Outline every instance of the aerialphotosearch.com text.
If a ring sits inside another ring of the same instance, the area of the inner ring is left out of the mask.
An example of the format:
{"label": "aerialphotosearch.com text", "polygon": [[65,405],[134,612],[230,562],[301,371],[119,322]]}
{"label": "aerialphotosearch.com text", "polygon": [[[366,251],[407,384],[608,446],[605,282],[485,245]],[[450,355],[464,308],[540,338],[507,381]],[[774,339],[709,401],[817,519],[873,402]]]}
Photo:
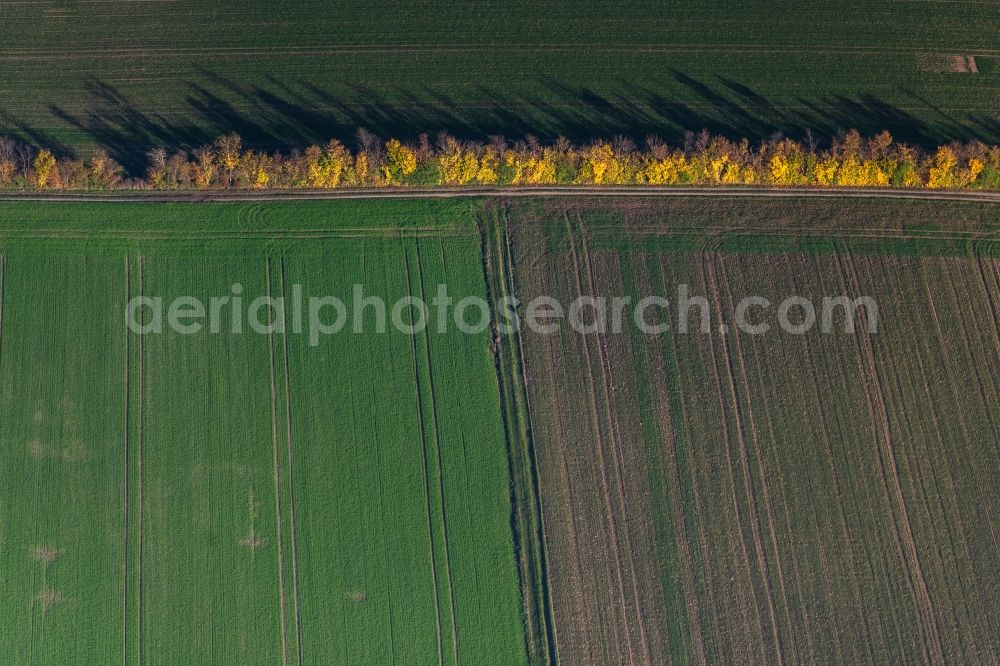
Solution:
{"label": "aerialphotosearch.com text", "polygon": [[412,335],[428,332],[446,333],[453,328],[469,335],[481,334],[493,325],[501,335],[526,330],[546,336],[568,329],[582,335],[623,333],[632,326],[644,335],[685,334],[729,334],[762,335],[777,331],[792,335],[804,335],[811,332],[872,335],[878,332],[878,304],[872,297],[839,295],[811,298],[791,294],[779,301],[759,295],[749,295],[735,302],[729,313],[705,296],[692,293],[688,284],[680,284],[672,295],[622,296],[584,295],[565,302],[545,294],[525,301],[509,296],[492,303],[479,296],[454,297],[446,284],[439,284],[429,301],[411,295],[392,300],[366,292],[364,284],[354,284],[349,295],[306,295],[302,284],[292,284],[285,296],[247,295],[242,284],[234,283],[228,294],[209,297],[181,296],[169,300],[157,295],[137,295],[126,304],[125,319],[128,330],[139,335],[161,334],[168,331],[179,335],[256,333],[306,335],[310,346],[318,346],[325,337],[340,334],[382,334],[392,331]]}

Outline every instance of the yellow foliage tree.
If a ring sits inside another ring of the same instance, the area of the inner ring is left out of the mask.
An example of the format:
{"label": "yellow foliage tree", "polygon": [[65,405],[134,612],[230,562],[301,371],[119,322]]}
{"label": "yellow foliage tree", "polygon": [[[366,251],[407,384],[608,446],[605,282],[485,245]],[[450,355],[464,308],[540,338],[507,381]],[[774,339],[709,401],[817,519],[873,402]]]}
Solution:
{"label": "yellow foliage tree", "polygon": [[579,177],[580,182],[598,185],[605,184],[607,174],[611,168],[615,157],[612,147],[607,142],[599,141],[584,150]]}
{"label": "yellow foliage tree", "polygon": [[488,146],[479,160],[479,167],[475,179],[479,184],[486,185],[493,185],[497,183],[499,179],[498,171],[499,163],[498,157],[496,149]]}
{"label": "yellow foliage tree", "polygon": [[209,188],[212,184],[215,173],[215,161],[213,152],[209,148],[198,149],[195,154],[196,160],[194,167],[194,179],[196,187],[203,189]]}
{"label": "yellow foliage tree", "polygon": [[219,163],[225,171],[232,172],[240,165],[242,141],[241,137],[235,133],[231,133],[219,138],[216,142],[217,158]]}
{"label": "yellow foliage tree", "polygon": [[977,158],[971,158],[968,162],[965,177],[961,186],[965,187],[974,183],[985,169],[985,163],[981,160]]}
{"label": "yellow foliage tree", "polygon": [[384,174],[387,182],[391,184],[401,182],[401,179],[413,174],[417,167],[417,161],[414,151],[396,139],[391,139],[386,143],[386,148],[388,159],[387,163],[383,168]]}
{"label": "yellow foliage tree", "polygon": [[464,148],[456,141],[452,140],[448,142],[446,149],[438,156],[439,179],[442,184],[458,186],[467,184],[476,178],[480,171],[480,161],[470,148]]}
{"label": "yellow foliage tree", "polygon": [[56,164],[56,159],[50,151],[43,149],[36,156],[33,162],[33,166],[35,174],[36,184],[39,189],[44,189],[49,186]]}
{"label": "yellow foliage tree", "polygon": [[648,157],[638,173],[637,179],[641,184],[658,185],[673,185],[679,182],[681,172],[686,169],[686,158],[681,154],[675,154],[662,159],[656,159],[652,157]]}
{"label": "yellow foliage tree", "polygon": [[840,165],[838,160],[832,157],[821,160],[815,165],[814,172],[815,183],[820,186],[826,187],[830,187],[835,184]]}
{"label": "yellow foliage tree", "polygon": [[955,187],[956,179],[955,169],[957,165],[957,158],[953,150],[947,146],[942,146],[937,151],[933,163],[928,172],[928,178],[927,187],[935,189]]}
{"label": "yellow foliage tree", "polygon": [[769,173],[771,182],[776,185],[783,186],[792,185],[794,182],[794,177],[793,166],[787,156],[779,153],[772,156],[769,162]]}
{"label": "yellow foliage tree", "polygon": [[341,183],[345,174],[353,159],[349,151],[338,140],[332,140],[327,145],[324,151],[317,146],[312,146],[305,151],[306,176],[309,186],[315,188],[337,188]]}
{"label": "yellow foliage tree", "polygon": [[529,185],[548,185],[556,183],[556,156],[553,151],[546,149],[541,156],[531,155],[525,157],[523,161],[522,175],[522,183]]}
{"label": "yellow foliage tree", "polygon": [[367,154],[363,151],[358,153],[355,159],[355,172],[358,183],[356,184],[364,186],[369,184],[369,160]]}

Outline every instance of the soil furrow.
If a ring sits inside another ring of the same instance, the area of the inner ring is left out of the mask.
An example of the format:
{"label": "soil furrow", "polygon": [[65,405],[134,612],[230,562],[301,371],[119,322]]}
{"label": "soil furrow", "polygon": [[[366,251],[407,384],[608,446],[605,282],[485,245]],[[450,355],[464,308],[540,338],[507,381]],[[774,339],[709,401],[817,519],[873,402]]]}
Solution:
{"label": "soil furrow", "polygon": [[[604,511],[611,539],[614,562],[613,562],[619,598],[619,607],[629,663],[634,664],[635,660],[627,608],[628,604],[624,581],[625,577],[621,551],[621,544],[615,519],[609,479],[600,416],[597,394],[596,377],[588,341],[585,336],[580,336],[579,344],[583,347],[586,368],[588,400],[594,435],[594,444],[597,451],[604,502]],[[580,259],[575,240],[575,233],[567,216],[565,222],[570,242],[576,288],[578,296],[584,296],[584,289]]]}
{"label": "soil furrow", "polygon": [[[733,356],[730,347],[724,339],[721,343],[727,375],[727,385],[736,424],[735,430],[737,442],[739,446],[739,458],[747,504],[757,563],[767,601],[771,625],[771,634],[778,663],[784,662],[780,631],[763,541],[758,513],[757,499],[749,463],[749,456],[745,433],[747,428],[742,406],[738,395]],[[714,254],[706,257],[710,288],[719,323],[725,321],[722,311],[722,289],[719,285],[720,279],[717,274],[715,262],[720,260],[720,255]],[[738,340],[738,333],[734,333],[733,338]],[[709,334],[714,337],[714,331]]]}
{"label": "soil furrow", "polygon": [[[636,574],[635,551],[629,527],[629,510],[625,504],[631,504],[626,496],[627,480],[624,457],[625,455],[618,410],[614,400],[616,385],[611,367],[606,337],[599,329],[596,334],[598,352],[605,388],[605,410],[610,428],[613,452],[616,459],[615,471],[617,475],[619,511],[624,523],[625,548],[628,561],[636,623],[639,630],[639,639],[643,650],[646,663],[653,663],[653,658],[647,635],[645,620],[651,609],[644,609],[639,598],[639,585]],[[581,240],[584,266],[586,271],[589,290],[592,295],[599,295],[587,239],[586,228],[581,219]],[[644,504],[640,501],[637,508]]]}
{"label": "soil furrow", "polygon": [[[883,478],[887,498],[893,503],[900,549],[906,553],[903,557],[916,598],[918,611],[921,621],[927,660],[940,664],[945,661],[933,606],[922,570],[896,462],[890,423],[873,347],[869,335],[859,334],[856,339],[860,357],[866,376],[866,384],[869,394],[869,409],[877,432]],[[859,281],[852,256],[848,254],[843,257],[843,265],[852,293],[860,293]]]}

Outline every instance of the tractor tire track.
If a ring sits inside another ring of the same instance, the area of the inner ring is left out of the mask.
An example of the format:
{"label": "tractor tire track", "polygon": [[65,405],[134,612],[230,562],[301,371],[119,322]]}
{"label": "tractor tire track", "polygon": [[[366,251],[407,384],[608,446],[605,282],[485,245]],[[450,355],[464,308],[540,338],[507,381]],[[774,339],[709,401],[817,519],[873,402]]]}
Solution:
{"label": "tractor tire track", "polygon": [[[276,529],[278,545],[278,569],[280,633],[282,648],[282,666],[289,666],[286,607],[283,528],[281,513],[281,476],[279,450],[279,432],[277,398],[277,384],[273,326],[268,332],[272,429],[273,469],[275,494]],[[271,260],[269,256],[265,263],[266,281],[266,295],[270,300],[272,277]]]}
{"label": "tractor tire track", "polygon": [[[613,562],[619,598],[619,608],[629,664],[636,664],[629,628],[630,624],[628,617],[621,550],[617,527],[613,512],[610,485],[607,474],[607,466],[599,415],[600,411],[598,404],[596,382],[591,354],[586,338],[581,341],[584,352],[587,371],[587,389],[600,471],[604,500],[605,516],[611,537],[614,562]],[[578,251],[574,239],[575,235],[568,217],[565,217],[571,248],[577,292],[582,297],[584,293],[583,282]]]}
{"label": "tractor tire track", "polygon": [[[556,502],[561,513],[555,516],[554,525],[561,526],[561,519],[568,520],[571,528],[564,533],[558,532],[572,544],[570,548],[561,548],[557,539],[553,548],[557,553],[555,559],[557,566],[569,562],[573,570],[552,577],[552,586],[563,580],[568,581],[567,589],[572,601],[567,604],[575,611],[586,616],[586,620],[578,620],[573,626],[590,627],[591,611],[595,608],[586,597],[584,566],[585,559],[579,537],[587,532],[581,523],[579,508],[581,504],[575,491],[570,469],[569,446],[565,435],[570,429],[562,408],[563,403],[560,399],[562,391],[557,382],[560,367],[565,367],[551,341],[552,336],[541,336],[539,343],[545,372],[540,373],[544,386],[539,390],[542,396],[550,396],[554,423],[551,431],[553,456],[558,458],[553,462],[559,477],[550,479],[557,489],[565,489],[564,493],[556,492],[540,505],[542,513],[557,511]],[[587,639],[581,644],[568,639],[569,646],[560,647],[556,611],[561,609],[553,608],[553,638],[556,654],[574,653],[573,648],[581,648],[589,654],[594,655],[594,647],[591,640],[596,632],[574,637]],[[538,293],[551,293],[551,288],[546,271],[541,270]],[[573,558],[557,556],[568,549],[572,551]],[[540,498],[544,484],[540,473],[539,478]],[[525,376],[526,394],[530,385],[526,372]]]}
{"label": "tractor tire track", "polygon": [[[738,594],[745,626],[751,624],[745,614],[749,610],[755,617],[758,630],[757,637],[762,639],[766,632],[757,597],[756,587],[754,583],[749,554],[743,532],[743,517],[737,494],[737,482],[732,467],[732,430],[727,413],[727,401],[723,386],[723,381],[717,363],[722,356],[717,349],[714,335],[709,329],[710,351],[713,386],[718,397],[718,405],[722,426],[722,439],[725,444],[726,474],[725,485],[732,503],[732,516],[735,520],[735,531],[745,575],[745,582],[749,589],[749,600],[746,590],[741,589]],[[708,256],[703,249],[701,263],[702,279],[709,301],[718,302],[719,295],[714,281],[709,278],[709,263]],[[761,642],[762,651],[766,651],[766,646]],[[730,660],[734,660],[735,656],[730,654]]]}
{"label": "tractor tire track", "polygon": [[[622,441],[620,420],[614,402],[615,383],[610,363],[606,337],[599,329],[596,334],[599,360],[605,389],[605,410],[608,420],[612,442],[612,449],[615,459],[616,480],[619,489],[618,498],[619,509],[624,523],[625,550],[628,561],[629,575],[632,588],[632,598],[639,634],[639,640],[642,647],[646,664],[653,662],[652,652],[648,641],[644,618],[647,616],[639,599],[639,586],[636,574],[635,552],[628,523],[628,511],[626,505],[626,480],[624,456],[624,445]],[[581,240],[584,268],[587,274],[587,285],[591,294],[598,294],[597,286],[588,245],[586,228],[581,218],[580,223]]]}
{"label": "tractor tire track", "polygon": [[[512,380],[516,384],[514,395],[521,394],[524,403],[523,414],[526,443],[528,450],[529,474],[533,496],[532,512],[538,523],[536,536],[539,563],[541,567],[540,578],[543,621],[543,629],[548,635],[543,637],[548,651],[547,658],[551,664],[559,663],[558,640],[552,610],[551,592],[548,581],[551,569],[542,500],[543,487],[540,475],[531,417],[532,413],[530,392],[528,388],[522,336],[519,328],[512,333],[516,342],[512,348],[513,355]],[[497,246],[496,251],[502,291],[506,297],[516,298],[517,288],[515,281],[514,254],[509,225],[504,216],[502,225],[497,232]]]}
{"label": "tractor tire track", "polygon": [[[792,626],[781,555],[775,528],[775,521],[763,459],[761,439],[751,400],[752,393],[740,333],[736,332],[732,337],[739,369],[738,376],[745,396],[747,421],[750,427],[750,433],[755,451],[769,536],[774,555],[775,569],[777,573],[781,597],[785,612],[785,620],[788,627]],[[733,298],[723,255],[717,253],[718,277],[722,287],[719,293],[725,295],[728,311],[735,311]],[[780,628],[776,613],[772,618],[779,663],[784,661]],[[744,449],[743,461],[744,471],[748,492],[753,489],[752,476],[748,457]],[[763,576],[768,589],[769,599],[773,599],[773,584],[768,576]],[[752,492],[752,506],[757,507],[756,492]],[[760,530],[759,519],[754,511],[756,530]],[[732,387],[735,401],[737,384],[733,382]],[[761,564],[766,566],[766,552],[761,550],[765,558],[761,560]],[[779,467],[779,482],[783,481]],[[791,648],[794,655],[794,640]],[[731,353],[729,363],[733,362]]]}
{"label": "tractor tire track", "polygon": [[[129,450],[130,404],[130,332],[126,322],[124,334],[125,339],[124,386],[123,477],[123,568],[123,625],[122,664],[127,666],[128,658],[128,589],[129,517],[128,505],[129,499],[128,485],[129,473]],[[125,293],[126,313],[131,297],[130,258],[126,256],[124,261],[125,269]],[[2,347],[2,298],[4,259],[0,256],[0,347]]]}
{"label": "tractor tire track", "polygon": [[[437,572],[437,557],[433,529],[433,514],[429,476],[429,466],[426,439],[426,425],[424,421],[424,410],[422,384],[420,375],[415,336],[410,335],[412,363],[416,390],[416,403],[422,455],[421,469],[425,493],[425,505],[427,521],[432,582],[434,594],[437,644],[439,666],[444,666],[444,654],[442,630],[439,586]],[[412,281],[408,253],[404,247],[403,256],[408,297],[413,298]]]}
{"label": "tractor tire track", "polygon": [[[937,664],[945,663],[940,633],[934,613],[934,609],[920,563],[919,556],[898,471],[892,439],[892,431],[874,351],[870,336],[860,335],[857,340],[858,359],[861,364],[868,400],[868,406],[872,422],[876,429],[880,463],[886,498],[894,508],[898,549],[909,577],[921,625],[926,661]],[[851,293],[860,294],[860,284],[853,258],[849,253],[841,257],[843,273]]]}
{"label": "tractor tire track", "polygon": [[[709,539],[705,527],[705,517],[706,511],[696,468],[696,460],[692,457],[690,461],[690,479],[695,521],[697,526],[699,553],[703,568],[713,559],[708,549]],[[680,378],[678,378],[678,402],[685,441],[691,443],[694,439],[691,427],[691,418],[683,392],[680,388]],[[657,262],[661,272],[660,281],[660,293],[668,293],[667,275],[669,270],[669,265],[665,257]],[[709,613],[712,630],[710,636],[720,637],[723,633],[719,621],[718,613]],[[670,345],[670,357],[674,368],[680,368],[680,357],[678,353],[678,340],[674,337],[674,344]],[[718,608],[714,588],[706,583],[707,607],[714,609]],[[680,485],[680,470],[677,469],[677,480]],[[700,604],[696,593],[693,603]]]}
{"label": "tractor tire track", "polygon": [[[428,386],[430,393],[430,403],[436,453],[436,460],[438,471],[438,489],[441,500],[441,521],[444,544],[445,566],[450,603],[450,614],[452,633],[453,652],[456,666],[460,663],[459,657],[458,628],[456,614],[456,601],[452,577],[452,566],[450,553],[446,503],[443,458],[441,450],[441,444],[438,411],[434,383],[429,333],[425,330],[423,335],[428,377]],[[427,302],[425,298],[422,265],[419,243],[416,243],[415,254],[417,266],[417,278],[420,289],[420,301]]]}
{"label": "tractor tire track", "polygon": [[[282,325],[285,411],[286,433],[286,459],[289,490],[289,513],[291,552],[293,599],[297,653],[297,663],[301,665],[303,661],[303,652],[302,629],[298,571],[297,566],[298,556],[296,532],[294,471],[293,458],[294,441],[293,437],[289,358],[287,316],[287,308],[282,307]],[[287,302],[285,290],[285,273],[284,258],[280,258],[280,267],[281,297],[283,302]]]}
{"label": "tractor tire track", "polygon": [[[758,504],[753,485],[752,473],[749,466],[749,456],[747,447],[745,418],[740,403],[738,392],[732,350],[724,340],[721,344],[727,375],[728,392],[736,422],[735,432],[739,450],[739,456],[754,548],[758,568],[764,588],[770,618],[772,638],[777,662],[784,663],[780,631],[763,541],[758,514]],[[705,256],[704,266],[707,272],[707,283],[719,322],[724,321],[721,300],[722,292],[719,286],[719,278],[716,272],[715,262],[719,255],[714,253]],[[739,333],[734,333],[733,337],[737,337]],[[733,490],[735,499],[735,484]]]}
{"label": "tractor tire track", "polygon": [[3,342],[3,327],[4,305],[6,266],[6,255],[0,255],[0,360],[2,360]]}
{"label": "tractor tire track", "polygon": [[[136,636],[137,664],[141,665],[143,661],[142,645],[143,629],[143,605],[142,580],[144,537],[143,533],[144,521],[144,484],[143,453],[145,417],[144,407],[145,389],[145,344],[144,335],[139,339],[138,360],[138,421],[136,449],[137,521],[137,566],[136,589]],[[138,258],[138,265],[139,295],[145,295],[144,258],[141,254]]]}

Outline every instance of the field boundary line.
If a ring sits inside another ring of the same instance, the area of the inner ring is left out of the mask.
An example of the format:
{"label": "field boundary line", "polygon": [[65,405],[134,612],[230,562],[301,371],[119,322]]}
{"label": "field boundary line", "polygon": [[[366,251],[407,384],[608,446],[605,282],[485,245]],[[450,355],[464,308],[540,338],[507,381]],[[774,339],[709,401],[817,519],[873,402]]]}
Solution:
{"label": "field boundary line", "polygon": [[[518,502],[516,475],[528,483],[528,506],[534,524],[525,525],[534,533],[522,536],[528,540],[537,572],[530,569],[520,574],[530,576],[533,600],[530,608],[525,608],[527,626],[534,622],[527,614],[533,612],[541,615],[537,620],[543,635],[534,639],[540,641],[547,664],[558,664],[558,643],[552,613],[551,591],[548,583],[549,569],[547,540],[541,503],[542,492],[534,441],[529,392],[526,385],[522,340],[519,329],[512,331],[510,336],[502,336],[494,329],[494,361],[504,427],[509,449],[516,443],[525,469],[515,470],[513,458],[509,461],[513,481],[510,495],[512,503]],[[494,219],[481,219],[479,226],[485,286],[492,303],[498,303],[497,298],[514,298],[516,293],[513,275],[513,253],[506,214],[497,208]],[[505,341],[511,337],[517,341],[513,344]],[[517,520],[513,520],[512,528],[517,526]]]}
{"label": "field boundary line", "polygon": [[[424,483],[425,501],[431,562],[432,584],[434,592],[438,655],[439,666],[444,666],[444,653],[441,623],[440,596],[438,586],[436,547],[434,543],[433,514],[430,494],[430,490],[423,402],[415,336],[409,336],[411,344],[411,353],[415,383],[418,420],[422,458],[421,469]],[[408,297],[413,297],[411,272],[409,265],[409,254],[404,246],[403,255]]]}
{"label": "field boundary line", "polygon": [[0,201],[101,203],[172,202],[289,201],[341,199],[392,199],[564,197],[683,197],[776,198],[835,198],[933,200],[1000,203],[1000,192],[987,191],[937,190],[917,190],[878,188],[764,187],[723,186],[614,186],[557,185],[549,186],[471,187],[442,187],[421,189],[349,188],[330,190],[273,190],[261,192],[237,191],[197,191],[144,193],[128,192],[113,195],[80,193],[58,194],[0,192]]}
{"label": "field boundary line", "polygon": [[[973,47],[947,48],[938,47],[829,44],[817,47],[804,43],[776,45],[756,40],[741,42],[640,42],[632,43],[565,41],[531,42],[506,41],[487,44],[430,44],[408,41],[378,44],[352,43],[339,44],[247,47],[243,46],[181,46],[147,47],[119,46],[104,48],[88,47],[72,53],[89,57],[100,56],[137,56],[153,59],[171,57],[285,55],[344,55],[400,53],[495,53],[499,52],[534,53],[572,51],[583,49],[600,52],[629,53],[694,52],[717,51],[842,54],[847,55],[922,55],[929,51],[949,54],[955,51],[964,51],[979,56],[1000,55],[998,49]],[[42,47],[35,49],[11,47],[0,50],[0,58],[17,59],[61,59],[70,56],[71,50],[58,47]],[[965,5],[988,4],[984,2],[953,0],[935,0],[939,4],[944,3]],[[44,3],[19,2],[11,4],[27,5]]]}
{"label": "field boundary line", "polygon": [[[892,439],[891,427],[872,343],[867,335],[862,334],[856,343],[857,356],[866,390],[869,413],[876,436],[884,492],[893,509],[892,516],[895,527],[897,547],[911,585],[918,617],[922,626],[922,639],[924,643],[925,658],[930,662],[940,664],[945,662],[941,641],[940,633],[934,613],[933,606],[922,570],[917,549],[899,476]],[[852,257],[849,253],[841,258],[842,273],[848,281],[848,288],[857,294],[860,290],[860,285]]]}
{"label": "field boundary line", "polygon": [[[276,529],[278,545],[278,570],[280,634],[282,646],[282,662],[284,666],[288,666],[288,648],[286,618],[286,608],[284,576],[284,550],[280,500],[281,496],[280,469],[278,450],[279,429],[278,424],[277,399],[273,327],[270,326],[268,335],[272,428],[273,473],[274,477],[275,497]],[[265,261],[266,289],[267,297],[271,298],[271,260],[269,256]]]}
{"label": "field boundary line", "polygon": [[[610,363],[606,335],[597,330],[597,344],[598,358],[606,388],[604,392],[604,404],[609,423],[617,481],[619,488],[618,504],[625,522],[623,531],[625,543],[625,551],[632,587],[632,601],[634,605],[639,632],[639,638],[643,649],[646,662],[650,664],[653,660],[645,625],[645,617],[639,597],[639,588],[636,572],[635,555],[627,517],[626,496],[627,485],[624,458],[624,446],[622,441],[620,420],[615,407],[614,392],[615,385],[613,372]],[[586,224],[579,219],[583,261],[591,294],[598,293],[588,242]]]}
{"label": "field boundary line", "polygon": [[[548,556],[547,534],[545,528],[544,512],[542,508],[542,485],[533,433],[531,400],[526,379],[527,369],[521,332],[519,328],[513,333],[517,342],[515,349],[516,355],[516,377],[521,380],[521,389],[524,395],[526,427],[529,441],[530,453],[530,462],[532,466],[532,479],[535,486],[536,506],[540,535],[541,563],[544,568],[542,574],[544,610],[548,627],[552,634],[550,641],[550,660],[554,665],[559,663],[557,630],[555,625],[549,580],[550,566]],[[516,297],[517,291],[514,268],[513,249],[508,222],[505,217],[502,231],[505,248],[507,282],[506,289],[509,296]]]}
{"label": "field boundary line", "polygon": [[[129,330],[126,322],[125,329],[124,398],[124,448],[123,515],[124,533],[123,578],[123,639],[122,652],[123,666],[127,666],[128,642],[128,600],[129,588],[128,584],[129,538],[129,514],[128,510],[129,496],[128,490],[129,470],[130,389],[130,352],[131,348]],[[125,266],[126,308],[131,298],[130,256],[126,256],[124,262]],[[2,297],[2,277],[0,277],[0,297]],[[2,276],[2,259],[0,259],[0,276]],[[0,324],[2,324],[2,316],[0,316]]]}
{"label": "field boundary line", "polygon": [[[430,402],[438,471],[438,482],[441,501],[441,516],[442,534],[444,543],[445,565],[450,602],[450,611],[452,630],[453,649],[456,666],[460,663],[459,658],[458,633],[456,610],[456,602],[452,577],[452,571],[448,533],[444,472],[439,423],[433,374],[429,333],[425,329],[423,333],[428,379],[428,387],[430,391]],[[415,246],[417,273],[421,301],[425,299],[421,256],[418,242]]]}
{"label": "field boundary line", "polygon": [[413,230],[397,228],[369,231],[360,230],[333,230],[302,233],[278,229],[259,232],[227,232],[223,230],[204,231],[192,230],[171,231],[166,229],[150,231],[124,229],[96,230],[86,233],[71,229],[0,229],[0,238],[19,239],[91,240],[95,239],[108,240],[181,241],[186,240],[215,241],[290,240],[314,240],[423,238],[474,238],[467,230],[458,230],[445,228]]}
{"label": "field boundary line", "polygon": [[[144,409],[145,387],[145,363],[144,359],[145,345],[144,337],[140,337],[139,346],[138,370],[139,374],[138,399],[138,422],[136,447],[137,465],[136,469],[138,522],[137,535],[136,622],[137,665],[142,665],[142,628],[143,598],[142,589],[144,508],[143,467],[143,449],[145,413]],[[139,295],[145,295],[145,289],[144,256],[138,255]]]}
{"label": "field boundary line", "polygon": [[[600,423],[596,381],[589,345],[585,337],[582,342],[587,371],[587,385],[592,421],[598,454],[605,508],[605,517],[607,521],[613,546],[614,567],[619,597],[619,607],[629,663],[634,665],[635,659],[632,642],[629,638],[629,628],[631,624],[628,617],[621,549],[614,513],[603,443],[602,430]],[[578,252],[574,238],[574,232],[568,215],[563,215],[571,247],[577,292],[580,296],[584,295],[583,281]]]}
{"label": "field boundary line", "polygon": [[4,310],[5,282],[6,272],[6,255],[0,255],[0,360],[2,360],[2,354]]}
{"label": "field boundary line", "polygon": [[[303,657],[300,600],[298,585],[297,561],[298,557],[296,535],[293,459],[293,440],[290,377],[286,309],[282,307],[282,333],[284,360],[284,377],[286,424],[286,441],[289,488],[289,511],[293,588],[293,595],[297,651],[297,663],[302,665]],[[286,299],[285,286],[285,280],[284,257],[280,261],[280,276],[282,300]]]}

